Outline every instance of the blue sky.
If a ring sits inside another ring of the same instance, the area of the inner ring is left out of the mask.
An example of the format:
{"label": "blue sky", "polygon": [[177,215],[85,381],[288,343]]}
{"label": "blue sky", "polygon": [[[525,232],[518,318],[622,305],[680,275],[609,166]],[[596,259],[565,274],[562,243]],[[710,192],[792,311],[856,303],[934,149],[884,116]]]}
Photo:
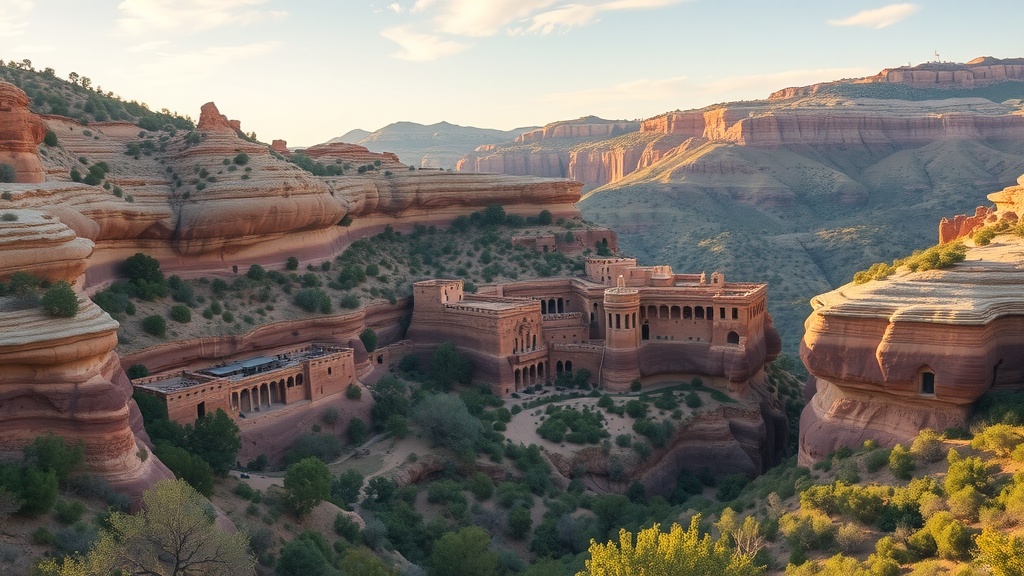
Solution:
{"label": "blue sky", "polygon": [[396,121],[439,122],[507,129],[593,114],[607,118],[643,119],[669,110],[695,108],[723,101],[760,98],[781,87],[873,74],[883,68],[933,60],[936,49],[943,60],[965,61],[977,56],[1024,57],[1019,39],[1024,3],[994,0],[917,2],[762,0],[96,0],[85,2],[47,0],[0,0],[0,59],[30,59],[36,68],[53,67],[62,78],[75,71],[106,91],[197,118],[200,106],[211,99],[228,116],[265,141],[283,137],[292,145],[312,145],[361,127],[370,131]]}

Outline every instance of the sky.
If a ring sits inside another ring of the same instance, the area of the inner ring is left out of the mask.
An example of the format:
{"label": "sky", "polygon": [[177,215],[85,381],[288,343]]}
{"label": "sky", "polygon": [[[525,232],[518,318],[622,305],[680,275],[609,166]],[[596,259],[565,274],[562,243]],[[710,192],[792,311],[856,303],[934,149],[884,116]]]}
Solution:
{"label": "sky", "polygon": [[214,100],[221,112],[264,141],[286,139],[290,146],[310,146],[358,128],[372,131],[396,121],[441,122],[506,130],[593,115],[611,119],[636,119],[728,101],[763,98],[783,87],[875,74],[884,68],[936,60],[963,62],[978,56],[1023,57],[1024,47],[1019,41],[1024,2],[995,0],[894,2],[863,0],[445,0],[0,0],[0,60],[30,60],[36,69],[52,67],[61,78],[74,71],[105,91],[198,119],[200,105]]}

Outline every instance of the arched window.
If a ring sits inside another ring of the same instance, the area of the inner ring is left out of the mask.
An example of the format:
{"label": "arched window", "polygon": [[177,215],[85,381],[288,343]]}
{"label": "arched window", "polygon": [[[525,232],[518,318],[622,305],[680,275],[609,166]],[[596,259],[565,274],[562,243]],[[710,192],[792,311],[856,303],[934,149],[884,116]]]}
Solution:
{"label": "arched window", "polygon": [[559,313],[563,313],[564,311],[564,302],[563,298],[558,298],[557,303],[557,312]]}
{"label": "arched window", "polygon": [[556,373],[560,375],[563,371],[563,364],[561,360],[560,360],[556,362]]}
{"label": "arched window", "polygon": [[739,337],[738,333],[734,331],[730,331],[727,336],[727,343],[732,344],[739,344]]}
{"label": "arched window", "polygon": [[666,305],[661,305],[658,310],[658,312],[657,316],[660,318],[668,318],[669,316],[669,307]]}
{"label": "arched window", "polygon": [[672,306],[671,309],[670,318],[673,319],[679,319],[680,317],[680,307],[676,306]]}
{"label": "arched window", "polygon": [[699,306],[695,307],[694,311],[695,315],[695,318],[699,319],[703,319],[704,317],[704,308]]}
{"label": "arched window", "polygon": [[568,372],[572,372],[572,362],[570,361],[566,361],[565,364],[565,371]]}
{"label": "arched window", "polygon": [[926,395],[935,395],[935,373],[928,368],[924,368],[919,373],[920,393]]}
{"label": "arched window", "polygon": [[691,319],[693,316],[693,312],[691,307],[690,306],[687,306],[683,307],[683,319]]}

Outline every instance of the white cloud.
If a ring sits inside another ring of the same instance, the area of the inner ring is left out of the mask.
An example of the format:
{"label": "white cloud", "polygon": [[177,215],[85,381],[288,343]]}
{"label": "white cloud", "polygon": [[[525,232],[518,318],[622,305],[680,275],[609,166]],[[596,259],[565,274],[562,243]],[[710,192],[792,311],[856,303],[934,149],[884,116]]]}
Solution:
{"label": "white cloud", "polygon": [[211,46],[188,52],[157,52],[156,56],[143,67],[139,68],[135,74],[145,76],[149,84],[176,85],[216,75],[225,67],[257,57],[277,50],[284,44],[277,41],[230,46]]}
{"label": "white cloud", "polygon": [[468,45],[452,40],[448,40],[436,35],[417,32],[405,27],[396,27],[383,30],[381,36],[398,44],[401,49],[392,56],[398,59],[417,62],[423,62],[435,60],[442,57],[454,55],[466,49]]}
{"label": "white cloud", "polygon": [[388,9],[397,14],[400,14],[403,10],[402,6],[397,2],[392,2],[392,3],[388,5]]}
{"label": "white cloud", "polygon": [[16,36],[24,33],[25,29],[28,25],[28,16],[33,7],[33,1],[29,0],[0,0],[0,33],[0,37],[7,37]]}
{"label": "white cloud", "polygon": [[460,52],[466,48],[465,44],[445,37],[484,37],[493,36],[503,31],[513,36],[528,34],[542,35],[565,31],[594,23],[603,12],[660,8],[680,3],[687,0],[579,0],[567,3],[563,0],[417,0],[407,12],[411,14],[424,14],[429,21],[383,30],[382,36],[399,44],[402,49],[395,57],[408,60],[425,61]]}
{"label": "white cloud", "polygon": [[898,3],[871,10],[864,10],[846,18],[835,20],[829,20],[828,24],[835,26],[864,26],[879,29],[884,28],[899,22],[919,11],[921,6],[910,3]]}
{"label": "white cloud", "polygon": [[166,31],[189,30],[205,30],[230,25],[246,25],[260,20],[282,18],[288,14],[284,11],[266,10],[257,8],[268,0],[124,0],[117,7],[123,16],[117,20],[120,27],[130,34],[139,35],[158,30]]}

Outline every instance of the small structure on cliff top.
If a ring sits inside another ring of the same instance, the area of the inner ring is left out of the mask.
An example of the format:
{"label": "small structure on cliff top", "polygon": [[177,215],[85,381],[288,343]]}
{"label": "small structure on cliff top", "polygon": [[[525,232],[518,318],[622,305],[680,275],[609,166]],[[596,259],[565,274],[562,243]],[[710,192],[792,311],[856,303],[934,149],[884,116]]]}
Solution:
{"label": "small structure on cliff top", "polygon": [[269,411],[276,406],[284,406],[302,401],[313,402],[342,392],[355,381],[354,357],[352,348],[341,348],[322,345],[312,346],[277,354],[273,357],[257,356],[196,371],[186,370],[134,380],[133,384],[138,390],[155,397],[165,404],[170,419],[182,424],[190,424],[207,413],[221,409],[235,418]]}
{"label": "small structure on cliff top", "polygon": [[725,378],[733,390],[740,391],[780,352],[780,341],[766,310],[767,285],[763,284],[726,282],[722,274],[674,274],[669,266],[639,266],[633,258],[587,258],[583,277],[499,284],[480,294],[465,294],[462,280],[428,280],[414,284],[414,309],[408,337],[420,347],[450,340],[473,361],[477,380],[488,383],[495,394],[503,397],[529,386],[552,380],[559,374],[587,369],[596,383],[611,391],[626,391],[634,379],[663,374],[694,374]]}

